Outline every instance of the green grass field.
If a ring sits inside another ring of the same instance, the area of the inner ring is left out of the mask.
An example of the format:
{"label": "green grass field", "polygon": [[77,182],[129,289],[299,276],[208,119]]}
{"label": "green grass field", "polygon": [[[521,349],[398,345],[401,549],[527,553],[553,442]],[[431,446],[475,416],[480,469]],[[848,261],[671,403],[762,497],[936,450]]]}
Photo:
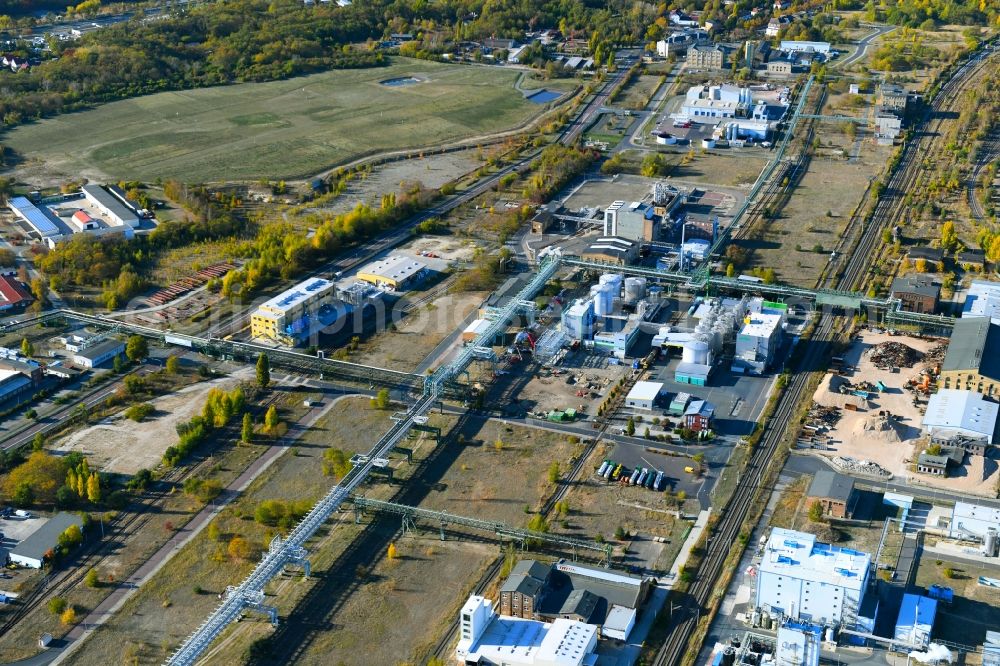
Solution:
{"label": "green grass field", "polygon": [[[12,130],[2,141],[31,163],[41,159],[54,173],[152,181],[158,178],[178,178],[188,182],[227,181],[305,177],[364,155],[388,150],[424,147],[514,128],[546,108],[526,101],[513,87],[519,72],[506,69],[445,64],[397,58],[388,67],[334,71],[276,82],[255,83],[159,94],[107,104],[92,110],[49,119]],[[419,83],[396,87],[381,85],[380,80],[411,76],[421,79]]]}

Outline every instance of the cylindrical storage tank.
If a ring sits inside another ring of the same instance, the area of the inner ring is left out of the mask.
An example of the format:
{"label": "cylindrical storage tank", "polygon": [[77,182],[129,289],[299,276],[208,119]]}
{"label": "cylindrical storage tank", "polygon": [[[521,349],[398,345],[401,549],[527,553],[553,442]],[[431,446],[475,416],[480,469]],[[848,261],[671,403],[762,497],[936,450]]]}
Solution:
{"label": "cylindrical storage tank", "polygon": [[628,304],[633,305],[646,296],[646,279],[641,277],[630,277],[624,280],[624,301]]}
{"label": "cylindrical storage tank", "polygon": [[692,340],[684,343],[682,354],[682,361],[686,363],[692,363],[704,365],[708,365],[709,346],[706,342],[698,340]]}
{"label": "cylindrical storage tank", "polygon": [[715,148],[716,142],[714,139],[708,138],[702,139],[702,148],[709,149]]}
{"label": "cylindrical storage tank", "polygon": [[603,285],[598,285],[598,289],[594,297],[595,315],[601,317],[610,316],[613,312],[614,295],[613,286],[605,284]]}
{"label": "cylindrical storage tank", "polygon": [[999,537],[998,536],[998,532],[994,529],[991,528],[987,530],[984,539],[983,550],[983,554],[988,557],[992,557],[996,556]]}
{"label": "cylindrical storage tank", "polygon": [[834,642],[835,638],[835,631],[833,627],[827,627],[825,631],[825,642]]}
{"label": "cylindrical storage tank", "polygon": [[600,277],[599,282],[600,285],[605,285],[610,286],[613,290],[613,296],[620,296],[624,277],[620,274],[610,273],[608,274],[604,274]]}
{"label": "cylindrical storage tank", "polygon": [[607,469],[609,465],[609,461],[605,460],[600,467],[597,472],[598,476],[603,476]]}

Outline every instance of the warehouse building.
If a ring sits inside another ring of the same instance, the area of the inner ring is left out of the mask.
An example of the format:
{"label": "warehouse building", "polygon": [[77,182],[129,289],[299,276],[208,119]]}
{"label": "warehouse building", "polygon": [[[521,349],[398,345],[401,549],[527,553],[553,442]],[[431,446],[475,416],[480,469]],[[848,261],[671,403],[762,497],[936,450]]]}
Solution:
{"label": "warehouse building", "polygon": [[1000,326],[992,324],[988,317],[963,317],[955,322],[946,355],[941,367],[939,382],[943,389],[963,389],[969,391],[974,391],[987,396],[1000,395]]}
{"label": "warehouse building", "polygon": [[992,529],[1000,533],[1000,508],[957,501],[953,509],[949,530],[949,537],[956,539],[975,540],[981,541],[985,539],[987,532]]}
{"label": "warehouse building", "polygon": [[812,41],[786,40],[782,40],[778,49],[788,52],[810,52],[824,54],[829,54],[831,47],[830,42]]}
{"label": "warehouse building", "polygon": [[360,269],[357,274],[357,279],[367,282],[381,288],[396,291],[402,291],[407,289],[422,280],[426,273],[426,266],[417,260],[401,255],[394,255],[384,259],[373,262]]}
{"label": "warehouse building", "polygon": [[260,306],[251,315],[251,334],[253,338],[269,340],[290,346],[294,346],[307,339],[322,327],[327,326],[338,318],[336,305],[340,304],[343,311],[343,303],[335,299],[336,287],[334,283],[322,278],[311,278],[277,295]]}
{"label": "warehouse building", "polygon": [[134,229],[140,226],[140,217],[133,207],[121,198],[117,197],[105,188],[95,184],[84,185],[81,189],[85,198],[103,214],[107,217],[107,222],[112,226],[127,226]]}
{"label": "warehouse building", "polygon": [[532,560],[523,560],[518,563],[500,590],[500,615],[527,619],[532,618],[545,621],[571,620],[601,626],[601,636],[625,640],[634,626],[639,608],[648,596],[653,580],[648,578],[568,563],[564,559],[547,566]]}
{"label": "warehouse building", "polygon": [[892,281],[890,298],[900,299],[900,309],[907,312],[926,313],[933,313],[937,309],[940,292],[940,286],[933,281],[929,276],[923,275],[897,277]]}
{"label": "warehouse building", "polygon": [[757,374],[764,374],[770,366],[783,339],[782,316],[777,314],[755,313],[746,317],[743,327],[737,335],[735,354],[732,366],[734,372]]}
{"label": "warehouse building", "polygon": [[[0,371],[0,404],[16,404],[21,402],[34,393],[35,384],[30,376],[18,370],[3,367]],[[0,362],[3,366],[7,362]]]}
{"label": "warehouse building", "polygon": [[84,526],[82,518],[78,515],[62,512],[55,515],[47,521],[37,530],[21,542],[9,552],[9,560],[16,565],[29,568],[39,569],[43,566],[46,554],[57,546],[59,536],[72,525],[76,525],[82,530]]}
{"label": "warehouse building", "polygon": [[529,619],[533,618],[543,595],[549,578],[550,568],[534,560],[521,560],[516,564],[511,573],[500,589],[500,614],[505,616],[525,618]]}
{"label": "warehouse building", "polygon": [[560,618],[548,623],[536,620],[499,616],[493,608],[492,602],[480,596],[472,595],[460,611],[460,639],[456,648],[456,658],[463,664],[490,664],[510,666],[594,666],[597,661],[597,626]]}
{"label": "warehouse building", "polygon": [[57,240],[62,237],[62,230],[43,208],[39,208],[25,197],[12,197],[8,202],[8,207],[15,215],[27,224],[43,241],[48,239]]}
{"label": "warehouse building", "polygon": [[78,352],[76,352],[72,358],[74,364],[78,366],[90,369],[97,368],[113,361],[116,356],[123,356],[125,352],[125,343],[116,339],[108,339],[98,344],[85,348]]}
{"label": "warehouse building", "polygon": [[583,259],[620,266],[634,263],[638,259],[640,248],[639,243],[623,238],[606,236],[597,239],[586,248],[582,254]]}
{"label": "warehouse building", "polygon": [[994,325],[1000,325],[1000,282],[980,280],[973,280],[969,285],[963,307],[962,317],[988,317]]}
{"label": "warehouse building", "polygon": [[924,648],[929,644],[936,616],[937,600],[925,596],[913,594],[904,594],[894,631],[894,638],[899,641],[904,641],[914,647]]}
{"label": "warehouse building", "polygon": [[0,275],[0,312],[22,310],[36,300],[32,295],[16,277],[9,275]]}
{"label": "warehouse building", "polygon": [[755,598],[755,607],[770,613],[830,626],[840,624],[850,627],[855,626],[868,583],[871,556],[865,553],[816,542],[816,535],[774,527],[767,542],[757,576]]}
{"label": "warehouse building", "polygon": [[627,396],[625,403],[626,407],[650,411],[655,407],[657,401],[663,390],[664,384],[662,383],[646,381],[638,381],[633,387]]}
{"label": "warehouse building", "polygon": [[808,489],[806,503],[808,507],[814,502],[819,502],[823,508],[824,515],[836,518],[851,518],[857,501],[853,479],[829,470],[818,470],[815,475]]}
{"label": "warehouse building", "polygon": [[965,438],[971,442],[980,441],[990,444],[994,443],[998,416],[1000,405],[984,399],[982,395],[973,391],[953,389],[941,389],[938,393],[931,395],[928,400],[928,405],[921,424],[928,434],[948,444],[948,440]]}

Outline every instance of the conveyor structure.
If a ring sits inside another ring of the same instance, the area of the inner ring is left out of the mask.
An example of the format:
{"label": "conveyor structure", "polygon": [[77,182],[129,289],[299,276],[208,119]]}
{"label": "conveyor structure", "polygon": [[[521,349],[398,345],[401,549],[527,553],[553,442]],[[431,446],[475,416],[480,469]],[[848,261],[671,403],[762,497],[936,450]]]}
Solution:
{"label": "conveyor structure", "polygon": [[451,363],[444,366],[426,379],[423,393],[405,412],[394,414],[393,424],[365,456],[358,458],[358,464],[316,504],[295,528],[283,539],[279,536],[273,539],[267,552],[248,577],[238,585],[229,588],[223,601],[166,662],[169,666],[185,666],[193,664],[222,631],[248,608],[259,608],[265,586],[288,565],[306,563],[304,546],[317,530],[371,474],[378,460],[387,458],[390,452],[405,440],[412,427],[426,423],[426,415],[442,395],[445,385],[459,376],[489,345],[489,341],[508,326],[516,315],[533,303],[533,298],[560,266],[560,258],[557,254],[548,257],[539,267],[533,279],[504,307],[494,312],[489,326]]}

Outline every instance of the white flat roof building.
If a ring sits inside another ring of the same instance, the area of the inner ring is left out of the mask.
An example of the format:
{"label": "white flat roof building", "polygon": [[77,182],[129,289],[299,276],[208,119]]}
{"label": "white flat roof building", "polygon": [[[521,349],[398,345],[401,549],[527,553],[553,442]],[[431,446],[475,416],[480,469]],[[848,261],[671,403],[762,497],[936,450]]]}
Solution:
{"label": "white flat roof building", "polygon": [[637,409],[652,410],[656,400],[663,390],[664,384],[662,383],[646,381],[640,381],[636,383],[627,396],[625,403],[627,407],[632,407]]}
{"label": "white flat roof building", "polygon": [[991,317],[992,323],[1000,325],[1000,282],[996,282],[981,280],[973,280],[969,286],[963,308],[962,317]]}
{"label": "white flat roof building", "polygon": [[492,607],[492,602],[480,596],[472,595],[460,611],[460,639],[456,648],[456,657],[463,663],[504,664],[508,666],[592,666],[596,665],[597,626],[560,618],[550,623],[527,619],[499,616]]}
{"label": "white flat roof building", "polygon": [[980,393],[956,389],[941,389],[938,393],[931,395],[928,401],[928,406],[922,422],[923,428],[931,435],[943,435],[955,433],[975,438],[986,438],[989,443],[993,443],[1000,405],[986,400]]}
{"label": "white flat roof building", "polygon": [[949,533],[950,538],[973,539],[982,540],[990,528],[1000,531],[1000,508],[957,501],[953,509]]}
{"label": "white flat roof building", "polygon": [[828,54],[832,48],[830,42],[812,41],[786,40],[780,41],[780,50],[791,52],[795,52],[810,51],[818,53]]}
{"label": "white flat roof building", "polygon": [[850,627],[855,625],[867,584],[871,559],[869,554],[816,542],[815,535],[776,527],[771,532],[759,567],[755,605],[774,614],[782,614],[788,617],[829,625],[842,623]]}
{"label": "white flat roof building", "polygon": [[602,626],[602,636],[616,640],[625,641],[634,627],[637,615],[637,609],[617,605],[613,605],[606,618]]}

